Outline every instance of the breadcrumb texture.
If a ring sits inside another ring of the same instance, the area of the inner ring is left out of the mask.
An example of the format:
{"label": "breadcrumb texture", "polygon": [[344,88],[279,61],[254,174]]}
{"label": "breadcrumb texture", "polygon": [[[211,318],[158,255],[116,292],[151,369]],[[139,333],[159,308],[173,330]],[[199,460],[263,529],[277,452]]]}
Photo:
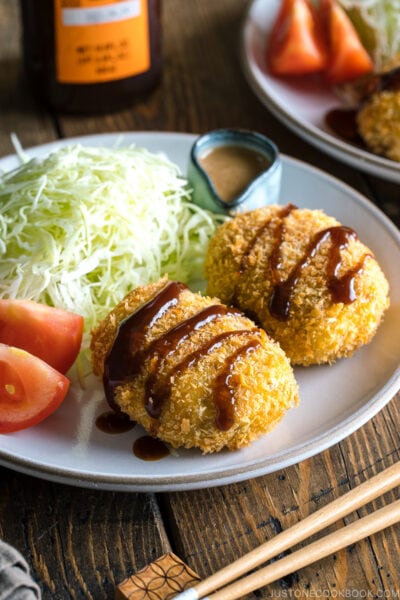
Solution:
{"label": "breadcrumb texture", "polygon": [[[333,302],[327,284],[327,277],[330,243],[329,237],[303,268],[293,291],[288,320],[280,320],[272,316],[269,309],[274,287],[270,256],[276,246],[276,232],[280,222],[282,207],[270,206],[241,214],[220,226],[210,242],[205,263],[205,271],[209,294],[218,295],[224,303],[233,303],[253,318],[281,345],[293,365],[308,365],[334,362],[339,358],[351,356],[361,346],[371,341],[389,304],[389,285],[379,265],[368,248],[355,237],[341,252],[341,263],[338,276],[354,268],[366,254],[362,269],[355,275],[354,284],[356,300],[349,304]],[[318,232],[341,223],[319,210],[295,209],[285,219],[283,237],[279,252],[279,269],[280,281],[285,280],[304,255],[309,244]],[[254,237],[257,231],[261,232],[254,244]]]}
{"label": "breadcrumb texture", "polygon": [[357,125],[359,133],[366,145],[372,152],[386,157],[395,161],[400,161],[400,91],[394,91],[384,90],[373,93],[363,104],[357,113]]}
{"label": "breadcrumb texture", "polygon": [[[223,315],[192,332],[165,361],[158,374],[158,386],[168,386],[169,396],[164,400],[159,418],[150,417],[145,408],[146,395],[145,385],[155,357],[150,356],[139,374],[117,388],[115,398],[122,411],[144,427],[149,434],[160,439],[176,448],[200,448],[203,453],[217,452],[225,448],[232,450],[245,446],[260,436],[270,431],[282,418],[287,410],[298,403],[298,388],[291,365],[280,346],[272,340],[247,317],[239,314]],[[156,282],[136,289],[126,296],[93,331],[91,344],[93,369],[100,377],[103,373],[104,362],[116,336],[119,323],[151,298],[166,285],[166,278]],[[217,298],[205,297],[185,289],[180,295],[178,303],[172,307],[148,329],[143,346],[144,349],[170,329],[212,304],[221,304]],[[230,380],[234,395],[234,424],[227,430],[221,430],[216,425],[216,404],[214,396],[216,378],[223,370],[227,360],[253,337],[261,343],[235,361]],[[200,354],[194,364],[181,370],[177,369],[171,378],[171,372],[184,358],[221,333],[234,330],[252,330],[253,333],[239,334],[225,339],[219,347],[206,354]]]}

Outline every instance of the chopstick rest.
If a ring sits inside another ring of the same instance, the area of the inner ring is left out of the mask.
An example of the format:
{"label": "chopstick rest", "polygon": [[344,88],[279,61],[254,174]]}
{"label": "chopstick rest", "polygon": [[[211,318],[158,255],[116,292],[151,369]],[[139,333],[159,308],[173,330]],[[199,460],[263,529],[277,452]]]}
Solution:
{"label": "chopstick rest", "polygon": [[[175,596],[173,600],[234,600],[287,574],[335,551],[335,546],[339,541],[342,545],[338,549],[374,533],[400,520],[400,501],[395,502],[380,510],[324,538],[268,566],[263,569],[228,586],[215,593],[214,592],[276,556],[291,547],[339,520],[351,512],[357,509],[400,484],[400,463],[396,463],[320,509],[224,568],[194,586]],[[314,558],[316,550],[323,553]],[[288,563],[294,559],[287,571]],[[321,546],[316,549],[316,544]]]}
{"label": "chopstick rest", "polygon": [[135,600],[136,598],[141,600],[157,598],[164,600],[171,600],[174,596],[200,580],[200,577],[185,563],[173,553],[167,553],[154,561],[118,585],[115,595],[115,600]]}

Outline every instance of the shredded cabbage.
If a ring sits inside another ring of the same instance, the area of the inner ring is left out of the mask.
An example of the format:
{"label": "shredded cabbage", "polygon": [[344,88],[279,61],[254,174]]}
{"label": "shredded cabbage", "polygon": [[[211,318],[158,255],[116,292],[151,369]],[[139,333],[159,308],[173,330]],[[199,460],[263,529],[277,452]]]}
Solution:
{"label": "shredded cabbage", "polygon": [[164,274],[187,283],[201,278],[204,255],[209,240],[222,218],[190,203],[190,191],[177,166],[164,156],[133,146],[107,149],[74,145],[64,147],[41,159],[32,159],[0,177],[0,298],[26,298],[71,310],[83,315],[85,319],[84,347],[88,346],[90,329],[127,293],[135,287],[156,280]]}
{"label": "shredded cabbage", "polygon": [[400,52],[400,0],[340,0],[340,3],[348,13],[354,24],[366,48],[371,54],[377,68],[379,69],[396,57]]}

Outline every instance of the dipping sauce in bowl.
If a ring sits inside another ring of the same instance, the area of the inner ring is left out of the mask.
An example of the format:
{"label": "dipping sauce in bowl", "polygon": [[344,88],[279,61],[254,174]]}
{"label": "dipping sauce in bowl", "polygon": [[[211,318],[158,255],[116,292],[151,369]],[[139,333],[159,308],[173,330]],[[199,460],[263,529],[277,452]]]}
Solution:
{"label": "dipping sauce in bowl", "polygon": [[271,161],[264,155],[252,149],[243,146],[235,145],[223,145],[212,148],[208,148],[204,153],[199,156],[199,162],[211,180],[217,193],[222,200],[226,202],[230,202],[239,196],[251,182],[263,172],[269,168]]}
{"label": "dipping sauce in bowl", "polygon": [[245,130],[235,129],[218,129],[200,136],[192,146],[188,169],[188,180],[192,188],[192,200],[198,205],[214,212],[231,215],[240,212],[279,202],[282,165],[278,150],[273,142],[261,134]]}

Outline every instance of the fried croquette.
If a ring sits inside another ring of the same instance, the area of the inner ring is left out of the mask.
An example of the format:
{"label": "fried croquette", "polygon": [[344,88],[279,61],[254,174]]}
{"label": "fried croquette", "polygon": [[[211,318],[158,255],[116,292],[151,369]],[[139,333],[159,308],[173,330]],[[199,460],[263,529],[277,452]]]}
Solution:
{"label": "fried croquette", "polygon": [[93,371],[103,379],[106,396],[113,407],[117,408],[144,427],[149,434],[160,439],[176,448],[200,448],[203,453],[217,452],[224,448],[235,449],[248,445],[251,441],[268,432],[281,420],[287,410],[298,403],[298,387],[290,364],[282,349],[239,310],[222,305],[219,300],[193,293],[185,285],[165,279],[136,289],[126,296],[92,332],[91,346]]}
{"label": "fried croquette", "polygon": [[400,68],[398,67],[375,77],[375,88],[364,98],[356,115],[356,123],[359,134],[369,150],[377,154],[395,161],[400,161]]}
{"label": "fried croquette", "polygon": [[205,262],[208,295],[216,295],[224,302],[240,308],[280,344],[293,365],[308,365],[334,362],[338,359],[352,355],[354,351],[371,340],[389,304],[389,285],[379,265],[368,248],[359,241],[356,232],[319,210],[299,209],[291,205],[283,207],[274,205],[238,215],[221,225],[210,242]]}

